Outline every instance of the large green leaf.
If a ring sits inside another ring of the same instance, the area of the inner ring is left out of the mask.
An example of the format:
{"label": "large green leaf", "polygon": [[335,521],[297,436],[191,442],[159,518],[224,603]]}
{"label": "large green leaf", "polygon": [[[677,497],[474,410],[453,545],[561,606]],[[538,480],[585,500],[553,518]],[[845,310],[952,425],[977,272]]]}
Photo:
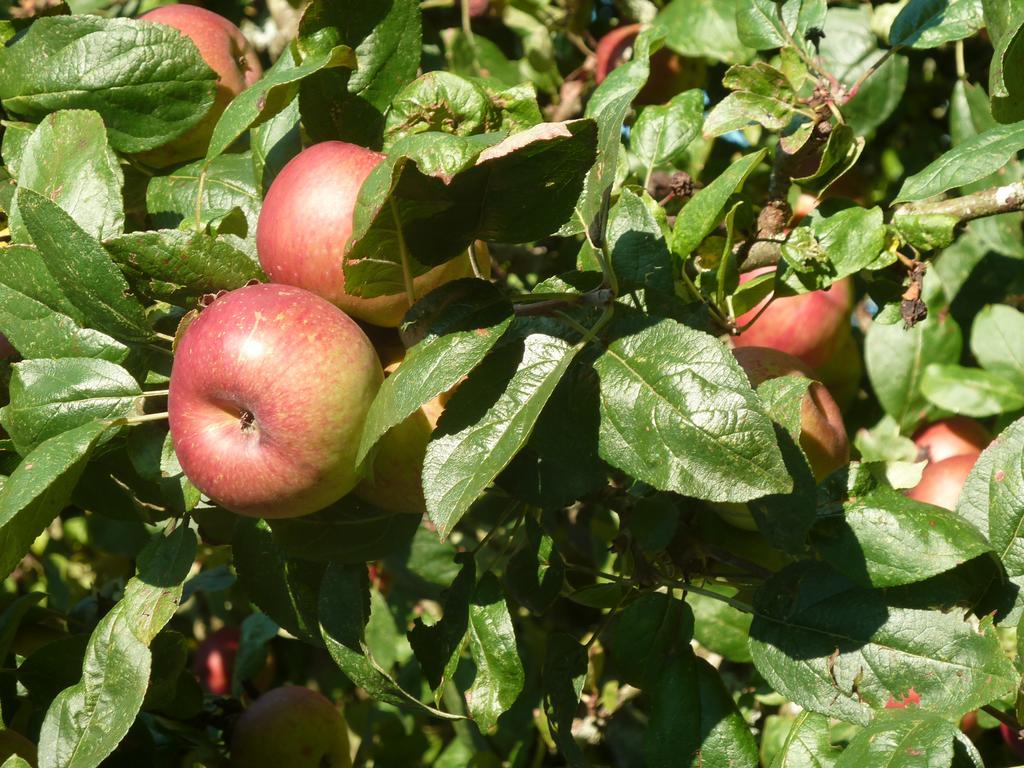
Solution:
{"label": "large green leaf", "polygon": [[981,366],[987,370],[1004,376],[1024,387],[1024,315],[1021,311],[1005,305],[990,305],[985,307],[975,316],[971,330],[970,345],[971,351]]}
{"label": "large green leaf", "polygon": [[16,198],[25,226],[36,245],[53,279],[90,326],[119,339],[130,341],[143,341],[151,338],[152,332],[143,307],[131,293],[123,276],[99,243],[80,228],[68,214],[46,198],[28,189],[19,188]]}
{"label": "large green leaf", "polygon": [[506,138],[500,132],[462,137],[436,131],[404,137],[391,148],[388,160],[376,166],[362,186],[354,216],[353,234],[345,262],[346,290],[365,297],[402,293],[405,288],[402,263],[403,249],[411,256],[410,267],[414,275],[459,255],[476,239],[504,242],[526,242],[548,236],[570,218],[586,172],[593,162],[596,125],[587,119],[560,123],[544,123]]}
{"label": "large green leaf", "polygon": [[902,429],[911,429],[933,410],[921,391],[921,383],[927,363],[955,363],[960,357],[962,346],[961,331],[952,316],[943,313],[937,317],[933,313],[929,318],[908,329],[892,314],[886,317],[879,315],[867,333],[865,348],[865,359],[868,375],[877,397],[884,410],[897,421]]}
{"label": "large green leaf", "polygon": [[938,47],[943,44],[970,37],[984,26],[981,0],[911,0],[902,9],[894,21],[889,32],[890,45],[923,49]]}
{"label": "large green leaf", "polygon": [[737,31],[737,17],[747,0],[671,0],[658,15],[654,23],[656,31],[665,34],[667,46],[684,55],[699,58],[708,57],[728,63],[735,63],[749,60],[754,52],[740,41]]}
{"label": "large green leaf", "polygon": [[94,447],[107,428],[105,424],[93,421],[67,432],[56,435],[33,450],[17,467],[0,489],[0,573],[9,574],[25,554],[35,539],[51,522],[67,503]]}
{"label": "large green leaf", "polygon": [[468,647],[477,671],[472,685],[466,693],[470,715],[482,730],[487,731],[495,725],[499,717],[511,708],[523,688],[525,676],[511,616],[498,580],[493,574],[488,573],[480,580],[469,608]]}
{"label": "large green leaf", "polygon": [[619,677],[632,685],[646,689],[655,685],[670,657],[689,645],[694,632],[694,617],[687,604],[669,595],[651,592],[640,596],[617,615],[605,640],[607,650]]}
{"label": "large green leaf", "polygon": [[664,164],[671,164],[679,160],[692,141],[700,135],[704,117],[704,92],[699,89],[692,89],[676,95],[668,104],[647,106],[640,114],[630,133],[630,147],[649,171]]}
{"label": "large green leaf", "polygon": [[919,201],[942,193],[949,190],[966,186],[997,171],[1008,163],[1024,146],[1024,121],[992,128],[964,141],[939,157],[922,170],[906,179],[894,202]]}
{"label": "large green leaf", "polygon": [[445,591],[443,597],[443,616],[435,623],[428,626],[418,617],[407,634],[409,642],[435,695],[435,701],[440,699],[444,686],[449,683],[457,667],[470,625],[470,605],[476,586],[476,570],[474,557],[468,555],[461,559],[462,567],[452,584]]}
{"label": "large green leaf", "polygon": [[50,438],[95,420],[111,420],[141,412],[142,392],[137,382],[124,368],[104,360],[76,358],[26,360],[14,366],[9,392],[10,402],[0,412],[0,421],[11,437],[17,450],[24,455]]}
{"label": "large green leaf", "polygon": [[386,378],[370,407],[363,430],[358,457],[360,462],[387,431],[401,422],[423,404],[455,386],[480,363],[506,330],[512,318],[512,306],[492,284],[478,280],[463,280],[446,284],[416,304],[409,314],[409,323],[425,332],[425,337],[410,349],[396,371]]}
{"label": "large green leaf", "polygon": [[827,717],[806,710],[799,713],[794,720],[779,751],[771,762],[771,768],[833,768],[840,751],[831,744],[830,724]]}
{"label": "large green leaf", "polygon": [[[883,765],[887,768],[927,768],[952,765],[961,766],[974,765],[980,768],[982,764],[975,748],[948,719],[916,708],[896,709],[881,713],[868,725],[857,733],[835,763],[836,768],[861,768],[865,766]],[[965,756],[970,762],[960,762]]]}
{"label": "large green leaf", "polygon": [[790,566],[765,583],[757,595],[749,645],[757,669],[774,689],[807,709],[863,725],[891,699],[901,702],[913,688],[924,709],[953,718],[1015,691],[1018,677],[991,627],[980,630],[957,614],[888,605],[885,592],[860,588],[824,564],[807,561]]}
{"label": "large green leaf", "polygon": [[1024,14],[1018,4],[1011,2],[1005,4],[1006,10],[1005,16],[998,23],[999,35],[992,35],[995,48],[989,72],[989,87],[993,115],[999,122],[1008,123],[1024,119],[1024,110],[1021,99],[1021,82],[1017,75],[1024,64]]}
{"label": "large green leaf", "polygon": [[786,493],[793,487],[777,444],[772,423],[731,353],[715,338],[672,321],[662,320],[628,329],[600,355],[595,365],[601,380],[600,454],[606,461],[657,488],[712,501],[744,501],[775,493]]}
{"label": "large green leaf", "polygon": [[137,153],[163,145],[200,121],[213,104],[217,75],[205,63],[194,43],[175,29],[164,25],[125,19],[109,19],[88,15],[42,17],[31,25],[26,33],[0,51],[0,100],[10,113],[37,121],[52,112],[65,109],[93,109],[102,116],[114,149]]}
{"label": "large green leaf", "polygon": [[786,0],[782,3],[771,0],[752,0],[740,3],[736,19],[736,24],[739,40],[745,45],[758,50],[765,50],[785,47],[791,38],[800,40],[810,27],[821,27],[825,21],[826,5],[825,0]]}
{"label": "large green leaf", "polygon": [[1019,381],[994,372],[981,369],[935,363],[926,366],[921,382],[921,391],[930,402],[943,409],[970,416],[981,418],[1007,412],[1014,412],[1024,407],[1024,394]]}
{"label": "large green leaf", "polygon": [[940,508],[914,501],[889,488],[882,487],[845,504],[843,518],[827,520],[816,528],[815,544],[826,560],[854,582],[869,587],[890,587],[917,582],[944,572],[992,550],[982,533],[958,515]]}
{"label": "large green leaf", "polygon": [[582,345],[573,345],[561,338],[543,333],[530,333],[527,329],[525,338],[506,344],[494,351],[474,370],[449,401],[428,446],[423,469],[423,484],[428,512],[441,537],[446,537],[470,506],[525,444],[544,406]]}
{"label": "large green leaf", "polygon": [[886,229],[881,209],[877,207],[867,209],[854,206],[827,217],[814,217],[808,227],[811,237],[800,237],[803,227],[796,230],[782,248],[783,257],[790,268],[785,275],[785,283],[801,291],[822,289],[869,266],[875,270],[882,266],[879,257],[885,245]]}
{"label": "large green leaf", "polygon": [[[88,234],[99,239],[115,236],[124,229],[124,205],[122,196],[123,174],[116,157],[108,145],[107,132],[100,115],[93,111],[63,110],[47,116],[29,138],[19,159],[18,186],[40,193],[59,206]],[[17,237],[23,227],[15,205],[11,215],[12,232]]]}
{"label": "large green leaf", "polygon": [[169,536],[158,534],[140,555],[137,575],[127,584],[122,599],[97,625],[89,639],[83,664],[81,682],[63,691],[50,705],[40,732],[40,768],[95,768],[113,751],[132,725],[142,705],[149,682],[152,657],[148,646],[173,615],[181,598],[182,586],[195,557],[197,546],[195,534],[183,524]]}

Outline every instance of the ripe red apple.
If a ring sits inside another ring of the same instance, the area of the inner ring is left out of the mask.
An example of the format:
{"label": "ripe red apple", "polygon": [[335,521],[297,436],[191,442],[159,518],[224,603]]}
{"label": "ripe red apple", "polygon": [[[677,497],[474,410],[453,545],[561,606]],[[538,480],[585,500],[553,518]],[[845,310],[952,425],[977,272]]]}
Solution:
{"label": "ripe red apple", "polygon": [[965,482],[978,458],[979,453],[972,453],[953,456],[942,460],[928,463],[923,472],[919,484],[908,491],[907,496],[913,499],[945,508],[951,510],[955,510]]}
{"label": "ripe red apple", "polygon": [[[819,481],[849,462],[849,442],[840,409],[826,387],[815,381],[810,386],[801,404],[801,426],[800,445],[807,457],[815,477]],[[789,375],[812,377],[807,368],[795,357],[771,348],[746,347],[732,350],[754,388],[767,380]]]}
{"label": "ripe red apple", "polygon": [[8,728],[2,728],[0,732],[0,765],[13,755],[17,755],[29,763],[33,768],[37,765],[37,746],[21,734]]}
{"label": "ripe red apple", "polygon": [[157,8],[143,15],[141,19],[173,27],[192,40],[204,60],[219,76],[214,104],[203,119],[185,133],[163,146],[139,156],[143,161],[161,167],[205,156],[215,124],[232,99],[262,77],[262,67],[256,52],[237,26],[222,16],[195,5],[175,4]]}
{"label": "ripe red apple", "polygon": [[962,416],[953,416],[923,426],[914,434],[913,439],[919,450],[921,458],[935,463],[958,455],[976,455],[986,448],[991,441],[991,437],[986,429],[975,420]]}
{"label": "ripe red apple", "polygon": [[351,768],[347,728],[344,718],[337,708],[324,696],[304,687],[285,686],[271,690],[258,698],[244,713],[235,726],[231,742],[231,765],[242,768]]}
{"label": "ripe red apple", "polygon": [[[354,208],[359,190],[372,169],[384,159],[383,155],[353,144],[329,140],[310,147],[291,160],[276,177],[266,195],[257,225],[257,249],[262,267],[272,281],[300,287],[324,297],[353,317],[375,325],[397,327],[410,306],[405,293],[368,298],[354,296],[346,293],[343,260],[346,244],[352,233]],[[473,274],[467,254],[437,266],[414,279],[414,296],[418,299],[443,283]]]}
{"label": "ripe red apple", "polygon": [[168,405],[171,436],[184,473],[204,493],[221,506],[242,515],[272,518],[297,517],[315,512],[347,494],[361,479],[355,458],[366,413],[383,377],[374,348],[358,325],[336,307],[309,292],[289,286],[260,284],[242,288],[221,296],[203,310],[182,335],[176,351],[170,380]]}
{"label": "ripe red apple", "polygon": [[[638,105],[663,104],[677,94],[703,84],[706,66],[702,60],[685,58],[664,46],[651,57],[649,78],[633,102]],[[628,60],[635,40],[641,29],[641,24],[631,24],[618,27],[605,34],[598,43],[596,50],[596,61],[595,80],[599,86],[613,69]]]}
{"label": "ripe red apple", "polygon": [[[765,299],[753,309],[736,318],[737,325],[741,327],[753,321],[752,325],[732,340],[735,347],[769,347],[799,358],[825,384],[838,402],[848,403],[856,393],[862,373],[860,357],[850,324],[853,302],[853,287],[850,279],[843,279],[826,290],[776,299],[758,318],[758,313],[770,299]],[[776,268],[766,267],[742,274],[740,279],[741,285]]]}

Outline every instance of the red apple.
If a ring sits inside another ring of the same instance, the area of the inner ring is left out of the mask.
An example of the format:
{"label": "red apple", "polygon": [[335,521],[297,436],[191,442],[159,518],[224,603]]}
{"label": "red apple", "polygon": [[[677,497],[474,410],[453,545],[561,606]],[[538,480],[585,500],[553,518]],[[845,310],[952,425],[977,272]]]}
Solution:
{"label": "red apple", "polygon": [[[288,162],[272,183],[264,201],[257,226],[257,249],[262,267],[272,281],[304,288],[329,300],[351,316],[375,325],[397,327],[410,306],[405,293],[369,298],[355,297],[346,292],[343,261],[346,244],[352,233],[354,208],[359,190],[372,169],[385,157],[364,147],[338,141],[328,141],[310,147]],[[467,254],[436,267],[414,279],[414,295],[419,298],[445,282],[473,274]]]}
{"label": "red apple", "polygon": [[913,439],[919,450],[921,458],[935,463],[958,455],[976,455],[986,448],[991,441],[991,437],[986,429],[975,420],[962,416],[953,416],[921,427],[914,435]]}
{"label": "red apple", "polygon": [[1020,735],[1004,723],[1000,723],[1000,732],[1005,744],[1010,747],[1017,757],[1024,758],[1024,740],[1021,739]]}
{"label": "red apple", "polygon": [[457,2],[468,2],[468,7],[470,18],[479,18],[485,16],[488,12],[490,8],[490,0],[457,0]]}
{"label": "red apple", "polygon": [[[801,426],[800,445],[807,457],[815,477],[819,482],[834,471],[849,462],[849,442],[840,409],[826,387],[815,381],[810,386],[801,404]],[[771,348],[743,347],[732,351],[754,387],[767,380],[789,375],[812,377],[807,368],[795,357]]]}
{"label": "red apple", "polygon": [[930,462],[925,468],[919,484],[907,492],[907,496],[915,500],[931,504],[951,510],[955,510],[965,482],[980,454],[973,453],[953,456],[939,461]]}
{"label": "red apple", "polygon": [[[825,384],[839,403],[850,403],[858,388],[862,371],[860,357],[850,324],[853,302],[853,287],[850,279],[842,279],[826,290],[776,299],[758,318],[758,313],[770,299],[765,299],[753,309],[736,318],[737,326],[754,323],[732,340],[735,347],[769,347],[799,358]],[[741,285],[758,276],[774,271],[775,267],[765,267],[741,275]]]}
{"label": "red apple", "polygon": [[168,406],[171,437],[185,475],[204,493],[221,506],[242,515],[274,518],[295,517],[313,513],[347,494],[361,480],[355,457],[367,410],[384,376],[373,347],[358,325],[333,305],[310,293],[294,287],[260,284],[227,293],[205,308],[183,333],[176,350],[170,381]]}
{"label": "red apple", "polygon": [[[703,84],[706,66],[702,60],[685,58],[664,46],[651,57],[650,72],[647,82],[634,101],[637,105],[663,104],[677,94]],[[609,73],[629,58],[636,38],[641,30],[641,24],[631,24],[615,28],[603,36],[597,45],[595,79],[599,86]]]}
{"label": "red apple", "polygon": [[199,646],[194,657],[193,671],[204,690],[216,696],[229,696],[232,690],[232,678],[241,638],[241,629],[235,626],[226,626],[209,635]]}
{"label": "red apple", "polygon": [[285,686],[270,691],[257,699],[244,713],[235,726],[231,742],[231,765],[242,768],[351,768],[347,729],[344,718],[332,702],[320,694],[303,687]]}
{"label": "red apple", "polygon": [[165,145],[139,156],[146,162],[160,167],[205,156],[215,124],[232,99],[262,77],[262,68],[256,52],[237,26],[222,16],[197,6],[180,4],[159,7],[143,15],[141,19],[173,27],[192,40],[204,60],[219,75],[214,104],[204,118],[184,134]]}
{"label": "red apple", "polygon": [[37,765],[37,746],[21,734],[8,728],[0,728],[0,765],[13,755],[17,755],[29,763],[33,768]]}

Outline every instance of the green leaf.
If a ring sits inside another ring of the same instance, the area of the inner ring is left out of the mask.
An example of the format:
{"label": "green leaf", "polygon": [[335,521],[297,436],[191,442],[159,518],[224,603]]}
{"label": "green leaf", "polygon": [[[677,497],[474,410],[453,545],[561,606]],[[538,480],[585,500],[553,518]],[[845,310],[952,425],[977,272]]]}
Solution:
{"label": "green leaf", "polygon": [[240,584],[252,602],[278,624],[292,634],[308,643],[319,645],[321,641],[318,623],[318,592],[325,565],[289,555],[277,544],[267,521],[245,518],[237,520],[232,541],[234,564]]}
{"label": "green leaf", "polygon": [[970,138],[946,152],[921,171],[905,180],[894,202],[919,201],[942,193],[948,190],[966,186],[997,171],[1008,163],[1024,146],[1024,121],[989,129]]}
{"label": "green leaf", "polygon": [[454,387],[481,362],[509,326],[512,318],[512,306],[491,283],[469,279],[447,283],[413,306],[409,314],[409,325],[425,332],[425,337],[410,349],[397,369],[384,380],[368,412],[362,434],[357,460],[361,463],[380,438],[390,429],[399,424],[423,404]]}
{"label": "green leaf", "polygon": [[557,599],[565,583],[565,564],[552,538],[544,533],[540,525],[528,514],[525,519],[525,542],[509,561],[504,575],[506,588],[513,599],[538,615],[545,613]]}
{"label": "green leaf", "polygon": [[930,402],[943,409],[979,418],[1015,411],[1024,407],[1024,391],[1018,381],[990,371],[953,365],[934,364],[926,366],[921,382],[921,392]]}
{"label": "green leaf", "polygon": [[[685,596],[694,616],[694,638],[704,647],[713,652],[721,655],[730,661],[747,664],[751,659],[747,643],[752,616],[742,612],[722,600],[690,592]],[[705,587],[721,594],[725,597],[733,597],[738,592],[735,588],[723,585],[706,585]]]}
{"label": "green leaf", "polygon": [[122,418],[142,410],[141,390],[134,378],[123,368],[107,361],[77,358],[64,358],[55,360],[27,360],[14,366],[9,391],[10,403],[0,411],[0,421],[11,437],[18,452],[24,455],[52,437],[92,421]]}
{"label": "green leaf", "polygon": [[[960,733],[956,726],[941,716],[915,708],[887,710],[881,713],[868,725],[857,733],[836,761],[835,768],[858,768],[869,765],[884,765],[888,768],[917,768],[921,766],[939,766],[964,765],[955,759],[958,751],[966,755],[977,755],[976,750]],[[979,757],[975,765],[981,765]]]}
{"label": "green leaf", "polygon": [[640,114],[630,133],[630,147],[648,170],[667,164],[671,165],[680,161],[691,142],[700,135],[704,117],[704,93],[699,89],[692,89],[674,96],[668,104],[647,106]]}
{"label": "green leaf", "polygon": [[[700,729],[701,712],[700,693],[696,677],[696,657],[689,648],[684,648],[662,662],[657,676],[651,680],[649,691],[651,712],[644,743],[645,764],[655,768],[665,768],[682,765],[694,766],[693,757],[699,756],[701,748]],[[696,766],[702,765],[698,758]]]}
{"label": "green leaf", "polygon": [[0,767],[1,768],[32,768],[31,764],[25,759],[17,754],[13,754],[4,761]]}
{"label": "green leaf", "polygon": [[914,583],[944,572],[992,550],[982,533],[959,516],[943,509],[911,500],[893,489],[882,487],[865,496],[846,502],[842,519],[825,520],[815,529],[815,545],[829,563],[855,583],[868,587],[882,588]]}
{"label": "green leaf", "polygon": [[779,751],[771,762],[771,768],[833,768],[840,751],[832,745],[829,719],[814,712],[804,710],[799,713],[794,720]]}
{"label": "green leaf", "polygon": [[462,29],[445,30],[443,38],[446,44],[451,71],[465,77],[478,78],[497,87],[509,87],[518,85],[525,79],[518,62],[510,60],[496,43],[476,32],[469,38]]}
{"label": "green leaf", "polygon": [[791,38],[799,40],[811,26],[821,28],[825,20],[827,7],[825,0],[787,0],[783,3],[772,0],[752,0],[740,4],[736,18],[736,25],[739,38],[743,44],[756,50],[769,50],[786,46]]}
{"label": "green leaf", "polygon": [[470,715],[483,732],[489,731],[497,722],[499,717],[511,708],[524,686],[525,675],[517,646],[513,623],[498,580],[493,574],[487,573],[481,578],[469,607],[468,647],[477,671],[472,686],[466,693]]}
{"label": "green leaf", "polygon": [[970,346],[972,353],[983,368],[1016,381],[1020,385],[1024,385],[1024,313],[1005,305],[990,305],[985,307],[975,316],[971,331]]}
{"label": "green leaf", "polygon": [[758,61],[751,65],[735,65],[728,70],[723,78],[723,85],[733,91],[714,107],[704,123],[704,137],[716,137],[756,122],[771,130],[780,131],[801,113],[795,105],[796,97],[787,77],[780,71],[766,63]]}
{"label": "green leaf", "polygon": [[300,102],[304,126],[314,140],[340,139],[379,148],[385,114],[395,94],[415,77],[419,68],[422,48],[422,30],[418,0],[394,0],[388,3],[366,3],[359,0],[316,0],[303,12],[298,33],[298,48],[303,60],[338,45],[347,45],[355,51],[357,62],[356,69],[324,69],[302,80],[300,87]]}
{"label": "green leaf", "polygon": [[353,237],[345,262],[346,290],[365,297],[403,293],[402,251],[408,249],[414,275],[464,253],[475,239],[515,243],[532,241],[551,234],[570,217],[585,174],[593,161],[596,125],[589,119],[558,123],[543,123],[502,140],[502,133],[463,137],[433,132],[406,137],[392,146],[388,161],[378,164],[361,187],[354,216]]}
{"label": "green leaf", "polygon": [[621,679],[632,685],[646,689],[655,686],[671,657],[687,647],[694,633],[694,616],[687,604],[667,594],[649,592],[642,595],[617,614],[606,641],[608,653]]}
{"label": "green leaf", "polygon": [[559,234],[573,234],[590,228],[604,208],[606,195],[613,185],[618,166],[623,124],[632,103],[646,83],[649,75],[650,35],[640,34],[634,43],[632,59],[612,70],[591,96],[586,107],[585,116],[595,121],[597,129],[596,146],[596,157],[589,168],[575,208],[575,217],[563,226]]}
{"label": "green leaf", "polygon": [[339,45],[329,50],[313,52],[296,65],[293,56],[281,56],[261,79],[238,95],[230,102],[214,128],[205,160],[207,164],[227,150],[246,130],[271,118],[285,108],[298,94],[300,81],[309,76],[324,69],[339,67],[353,68],[356,64],[354,51],[346,45]]}
{"label": "green leaf", "polygon": [[917,49],[935,48],[945,43],[952,42],[972,36],[985,25],[980,0],[911,0],[902,9],[890,28],[889,35],[890,44],[895,47],[909,47]]}
{"label": "green leaf", "polygon": [[256,183],[251,155],[247,152],[221,155],[205,168],[205,179],[203,178],[205,161],[201,160],[178,168],[166,175],[152,178],[146,190],[146,208],[157,227],[190,229],[204,231],[212,215],[220,216],[237,207],[244,214],[247,226],[245,239],[254,246],[256,226],[262,202],[262,194]]}
{"label": "green leaf", "polygon": [[327,508],[311,515],[267,521],[273,532],[275,543],[286,556],[318,562],[362,563],[383,558],[406,546],[421,523],[418,516],[405,513],[384,512],[350,494]]}
{"label": "green leaf", "polygon": [[709,57],[722,62],[733,63],[750,60],[753,52],[742,43],[737,33],[737,16],[747,0],[671,0],[656,17],[654,27],[657,32],[665,35],[668,47],[683,55],[698,58]]}
{"label": "green leaf", "polygon": [[813,237],[810,243],[804,242],[796,247],[790,246],[788,242],[782,246],[782,255],[791,269],[787,272],[785,282],[802,290],[816,290],[877,264],[886,241],[886,228],[881,209],[877,207],[867,209],[855,206],[826,217],[814,217],[809,227]]}
{"label": "green leaf", "polygon": [[674,227],[671,246],[674,253],[681,258],[688,257],[715,228],[720,222],[729,200],[743,185],[747,178],[766,155],[767,150],[763,149],[743,157],[735,162],[712,182],[698,192],[685,205],[678,216]]}
{"label": "green leaf", "polygon": [[771,421],[730,352],[713,337],[666,319],[632,331],[610,344],[594,365],[601,379],[601,456],[609,463],[659,489],[713,501],[741,501],[791,490],[791,482],[784,466]]}
{"label": "green leaf", "polygon": [[145,341],[153,335],[142,305],[131,293],[122,275],[98,242],[81,229],[67,213],[43,196],[21,187],[15,196],[25,225],[44,260],[48,271],[70,301],[83,315],[89,325],[114,337],[129,341]]}
{"label": "green leaf", "polygon": [[[755,768],[759,765],[757,744],[751,731],[718,670],[702,658],[695,658],[695,667],[699,698],[699,749],[691,760],[691,768],[700,768],[711,765],[726,765],[738,768]],[[677,765],[674,761],[665,765]]]}
{"label": "green leaf", "polygon": [[126,234],[103,243],[107,250],[129,279],[140,285],[146,293],[154,297],[182,304],[203,294],[240,288],[253,280],[266,280],[258,262],[230,242],[202,233],[177,230],[156,230]]}
{"label": "green leaf", "polygon": [[86,648],[81,682],[63,691],[50,705],[40,732],[40,768],[95,768],[113,751],[132,725],[142,705],[149,682],[151,663],[150,644],[176,611],[182,592],[182,585],[195,557],[197,546],[195,534],[183,524],[167,537],[159,533],[140,555],[137,575],[126,585],[124,596],[94,629]]}
{"label": "green leaf", "polygon": [[582,345],[571,345],[563,339],[543,333],[529,333],[521,341],[511,342],[490,354],[484,362],[474,370],[449,401],[428,446],[423,469],[423,484],[428,513],[442,538],[447,537],[470,506],[525,444],[545,404]]}
{"label": "green leaf", "polygon": [[926,320],[907,330],[900,321],[892,322],[890,318],[878,317],[867,332],[865,347],[865,359],[869,379],[883,409],[905,430],[910,430],[931,413],[932,408],[920,389],[926,361],[937,363],[954,363],[959,360],[962,347],[961,331],[952,316],[941,314],[937,318],[933,312]]}
{"label": "green leaf", "polygon": [[336,664],[355,683],[379,701],[399,706],[410,706],[437,717],[454,720],[459,718],[424,705],[403,689],[377,662],[365,641],[365,630],[371,619],[371,604],[365,566],[332,564],[326,569],[319,591],[319,620],[323,641]]}
{"label": "green leaf", "polygon": [[[65,110],[48,115],[29,138],[19,159],[18,185],[43,195],[64,210],[90,236],[101,239],[118,235],[124,229],[124,206],[122,197],[123,175],[116,157],[108,145],[106,129],[99,114],[91,111]],[[16,205],[10,216],[12,232],[17,236],[23,227]]]}
{"label": "green leaf", "polygon": [[[652,285],[669,294],[674,293],[671,261],[663,231],[653,209],[657,205],[647,196],[641,197],[625,188],[610,213],[607,228],[607,238],[613,268],[623,290],[636,290]],[[593,258],[597,267],[597,260],[592,255],[592,247],[585,241],[580,254],[580,260]]]}
{"label": "green leaf", "polygon": [[51,438],[35,449],[19,464],[0,489],[0,572],[9,574],[28,550],[34,540],[51,522],[67,503],[94,447],[107,428],[106,424],[91,422]]}
{"label": "green leaf", "polygon": [[24,35],[0,51],[0,100],[8,112],[36,121],[53,112],[66,109],[91,109],[101,114],[114,149],[126,152],[140,152],[161,146],[198,123],[213,105],[217,76],[204,61],[194,43],[174,28],[149,22],[81,15],[39,18]]}
{"label": "green leaf", "polygon": [[275,116],[253,128],[250,135],[251,152],[257,188],[265,194],[278,174],[288,162],[302,150],[299,120],[299,107],[297,99],[293,101]]}
{"label": "green leaf", "polygon": [[1021,103],[1020,81],[1016,74],[1024,63],[1024,15],[1015,4],[1012,6],[1014,15],[998,38],[989,71],[989,87],[993,117],[1001,123],[1009,123],[1024,119],[1024,110]]}
{"label": "green leaf", "polygon": [[437,701],[441,698],[443,687],[448,684],[455,672],[469,628],[470,616],[470,604],[476,585],[476,574],[475,561],[472,556],[461,557],[462,567],[452,584],[443,594],[443,614],[440,620],[428,627],[420,617],[416,619],[411,630],[407,633],[409,642]]}
{"label": "green leaf", "polygon": [[758,671],[775,690],[807,709],[865,726],[875,710],[883,708],[890,699],[901,701],[913,687],[924,709],[953,718],[1016,690],[1017,676],[991,625],[980,630],[957,614],[889,605],[884,591],[861,589],[824,564],[807,561],[790,566],[765,583],[757,595],[750,639],[751,652]]}

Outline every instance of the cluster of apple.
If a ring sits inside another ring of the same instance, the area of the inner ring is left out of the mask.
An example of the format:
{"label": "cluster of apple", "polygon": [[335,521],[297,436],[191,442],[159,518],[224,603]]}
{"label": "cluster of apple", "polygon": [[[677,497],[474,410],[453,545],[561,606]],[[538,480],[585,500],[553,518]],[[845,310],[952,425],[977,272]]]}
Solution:
{"label": "cluster of apple", "polygon": [[[261,265],[273,283],[245,287],[217,297],[184,331],[177,347],[169,389],[169,422],[175,449],[185,473],[198,488],[219,505],[238,514],[274,518],[302,516],[321,509],[352,492],[388,511],[423,513],[419,476],[427,440],[436,420],[436,408],[417,413],[385,437],[370,470],[356,465],[356,451],[367,410],[384,377],[381,359],[359,322],[394,329],[410,305],[407,294],[362,298],[347,293],[342,265],[344,250],[351,231],[357,194],[366,177],[385,156],[362,147],[335,140],[311,146],[286,164],[269,189],[257,225],[257,250]],[[237,27],[218,15],[194,6],[164,6],[143,18],[174,27],[194,41],[205,60],[219,75],[217,100],[206,119],[188,133],[144,160],[160,166],[202,155],[218,118],[232,98],[262,75],[257,57]],[[445,282],[472,274],[468,254],[430,270],[412,280],[417,298]],[[383,362],[393,368],[402,356],[391,344]]]}

